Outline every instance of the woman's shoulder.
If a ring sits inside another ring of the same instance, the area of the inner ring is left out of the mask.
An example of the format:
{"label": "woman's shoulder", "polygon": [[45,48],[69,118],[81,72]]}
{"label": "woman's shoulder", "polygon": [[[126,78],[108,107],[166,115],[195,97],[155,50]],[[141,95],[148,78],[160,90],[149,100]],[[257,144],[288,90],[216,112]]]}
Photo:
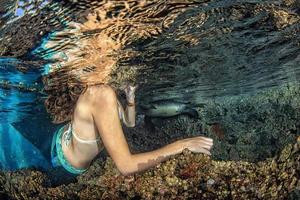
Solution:
{"label": "woman's shoulder", "polygon": [[114,89],[110,86],[105,84],[93,85],[88,87],[86,92],[88,95],[95,96],[98,98],[116,98],[116,93]]}

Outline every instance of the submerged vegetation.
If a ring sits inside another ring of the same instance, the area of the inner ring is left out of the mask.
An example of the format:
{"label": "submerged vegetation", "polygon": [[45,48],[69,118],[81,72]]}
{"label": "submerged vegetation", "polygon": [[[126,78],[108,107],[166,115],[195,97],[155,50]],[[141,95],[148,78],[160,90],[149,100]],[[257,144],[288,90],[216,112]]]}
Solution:
{"label": "submerged vegetation", "polygon": [[300,175],[300,136],[294,145],[290,144],[285,147],[279,155],[261,162],[255,163],[240,161],[219,161],[211,160],[208,156],[201,154],[194,154],[187,150],[178,156],[174,156],[154,168],[138,174],[125,177],[119,173],[115,166],[110,158],[106,159],[104,167],[99,158],[91,167],[88,172],[78,177],[76,183],[65,184],[55,187],[45,186],[46,175],[41,172],[33,170],[23,170],[12,173],[0,173],[0,197],[4,198],[21,199],[133,199],[244,199],[295,199],[299,198],[300,186],[299,173]]}

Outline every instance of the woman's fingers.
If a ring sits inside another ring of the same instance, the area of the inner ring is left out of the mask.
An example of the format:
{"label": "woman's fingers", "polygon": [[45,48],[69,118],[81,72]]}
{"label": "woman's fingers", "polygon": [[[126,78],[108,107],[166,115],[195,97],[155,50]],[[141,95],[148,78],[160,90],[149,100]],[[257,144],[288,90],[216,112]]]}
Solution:
{"label": "woman's fingers", "polygon": [[129,96],[133,96],[135,94],[136,86],[130,86],[128,85],[124,90],[126,95]]}
{"label": "woman's fingers", "polygon": [[131,85],[130,87],[134,92],[138,87],[138,85]]}
{"label": "woman's fingers", "polygon": [[195,137],[189,138],[185,138],[188,140],[193,139],[202,140],[207,142],[211,142],[212,144],[213,140],[213,139],[206,137],[201,136],[197,136]]}
{"label": "woman's fingers", "polygon": [[134,85],[127,84],[124,89],[131,90],[136,90],[137,86],[138,85],[132,86]]}
{"label": "woman's fingers", "polygon": [[195,139],[195,140],[206,144],[213,145],[213,140],[209,139],[203,139],[202,137],[198,137],[196,138]]}
{"label": "woman's fingers", "polygon": [[198,136],[200,137],[188,138],[184,140],[190,140],[200,142],[211,145],[213,145],[213,140],[209,138],[204,138],[206,137]]}
{"label": "woman's fingers", "polygon": [[185,142],[187,146],[191,145],[197,147],[202,147],[207,149],[211,149],[213,145],[213,143],[205,141],[195,139],[192,139],[188,140],[184,140],[184,144]]}
{"label": "woman's fingers", "polygon": [[210,150],[212,148],[213,144],[213,140],[210,138],[203,137],[201,136],[197,136],[199,137],[188,138],[183,140],[185,144],[190,151],[200,153],[204,153],[208,155],[211,155]]}
{"label": "woman's fingers", "polygon": [[203,140],[208,141],[214,142],[213,141],[213,139],[211,138],[200,136],[195,137]]}
{"label": "woman's fingers", "polygon": [[212,145],[210,144],[200,143],[202,142],[198,143],[200,142],[192,142],[194,145],[199,146],[203,148],[210,149],[212,148]]}
{"label": "woman's fingers", "polygon": [[195,141],[201,142],[207,144],[213,145],[213,143],[214,142],[205,140],[199,139],[195,139]]}
{"label": "woman's fingers", "polygon": [[210,151],[206,149],[202,148],[200,148],[198,152],[199,153],[203,153],[209,155],[211,155]]}

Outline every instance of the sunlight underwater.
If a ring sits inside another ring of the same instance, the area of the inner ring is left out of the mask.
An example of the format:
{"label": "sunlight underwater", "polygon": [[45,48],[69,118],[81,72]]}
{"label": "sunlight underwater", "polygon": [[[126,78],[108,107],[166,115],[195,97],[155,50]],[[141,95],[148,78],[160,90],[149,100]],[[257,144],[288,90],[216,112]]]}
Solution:
{"label": "sunlight underwater", "polygon": [[[5,170],[26,168],[30,166],[48,168],[49,152],[46,148],[56,127],[51,121],[58,123],[70,120],[60,116],[72,111],[70,107],[87,84],[109,83],[119,95],[121,86],[128,82],[140,85],[136,98],[138,114],[145,114],[144,108],[168,101],[189,105],[199,113],[199,119],[184,115],[168,118],[150,118],[149,123],[140,123],[134,128],[124,130],[132,152],[141,152],[154,149],[177,139],[202,134],[215,140],[211,159],[200,154],[185,152],[146,172],[128,177],[121,176],[110,158],[105,161],[100,158],[95,161],[87,173],[77,178],[77,182],[56,187],[47,183],[47,177],[41,171],[24,169],[13,172],[0,172],[0,194],[15,198],[33,197],[70,199],[85,198],[132,198],[157,199],[161,198],[220,199],[268,199],[285,198],[296,199],[299,194],[299,179],[300,91],[299,87],[300,67],[300,3],[292,0],[244,1],[175,1],[171,0],[157,1],[82,1],[54,1],[38,10],[36,16],[32,10],[20,12],[18,21],[10,20],[9,13],[1,21],[0,55],[4,57],[0,66],[0,98],[1,120],[0,151],[1,167]],[[18,63],[19,60],[7,60],[7,57],[19,57],[21,63],[42,61],[32,72],[27,65],[17,69],[26,69],[28,73],[22,73],[16,70],[9,71],[6,63]],[[30,85],[32,91],[20,84],[19,80]],[[8,13],[13,12],[17,6],[13,5]]]}

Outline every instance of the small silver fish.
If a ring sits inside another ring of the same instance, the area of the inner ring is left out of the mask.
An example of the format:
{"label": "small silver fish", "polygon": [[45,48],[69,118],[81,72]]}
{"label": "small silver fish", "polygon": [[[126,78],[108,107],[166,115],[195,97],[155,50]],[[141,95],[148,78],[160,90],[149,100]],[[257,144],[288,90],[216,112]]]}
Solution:
{"label": "small silver fish", "polygon": [[182,114],[187,114],[193,117],[198,117],[198,112],[194,109],[189,106],[189,103],[184,103],[171,100],[159,100],[157,101],[151,102],[149,106],[141,106],[145,111],[145,115],[149,117],[160,117],[164,118],[166,117],[170,117]]}

